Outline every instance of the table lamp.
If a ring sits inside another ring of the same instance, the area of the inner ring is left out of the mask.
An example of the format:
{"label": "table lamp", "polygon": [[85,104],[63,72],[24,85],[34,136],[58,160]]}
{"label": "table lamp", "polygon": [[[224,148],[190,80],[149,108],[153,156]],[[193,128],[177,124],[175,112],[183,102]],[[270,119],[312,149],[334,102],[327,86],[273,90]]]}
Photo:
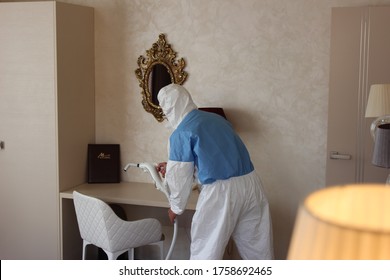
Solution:
{"label": "table lamp", "polygon": [[[377,166],[385,168],[390,168],[390,124],[381,124],[376,128],[375,139],[374,150],[373,154],[372,163]],[[386,183],[388,185],[390,185],[390,173],[387,178]]]}
{"label": "table lamp", "polygon": [[372,123],[370,128],[372,136],[375,142],[375,132],[377,127],[382,124],[390,123],[390,84],[371,84],[365,115],[366,118],[374,117],[376,118]]}
{"label": "table lamp", "polygon": [[297,217],[288,253],[288,259],[319,260],[367,260],[390,259],[390,188],[383,185],[362,185],[351,185],[330,187],[319,190],[309,195],[300,206]]}

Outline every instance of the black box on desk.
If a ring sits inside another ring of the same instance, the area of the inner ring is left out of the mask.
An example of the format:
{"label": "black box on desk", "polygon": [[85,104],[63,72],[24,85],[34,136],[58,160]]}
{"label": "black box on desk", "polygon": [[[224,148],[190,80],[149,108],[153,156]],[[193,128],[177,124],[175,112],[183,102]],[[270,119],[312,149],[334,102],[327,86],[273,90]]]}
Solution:
{"label": "black box on desk", "polygon": [[88,183],[120,183],[120,148],[119,144],[88,144]]}

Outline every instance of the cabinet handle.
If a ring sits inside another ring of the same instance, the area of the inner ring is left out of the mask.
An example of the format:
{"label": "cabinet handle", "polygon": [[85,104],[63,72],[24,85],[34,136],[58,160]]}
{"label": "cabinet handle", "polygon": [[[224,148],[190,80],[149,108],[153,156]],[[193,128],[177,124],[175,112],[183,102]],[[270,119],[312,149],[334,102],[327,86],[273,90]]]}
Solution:
{"label": "cabinet handle", "polygon": [[331,152],[330,153],[330,159],[341,160],[351,160],[352,158],[352,156],[348,154],[342,154],[338,152],[334,151],[333,151]]}
{"label": "cabinet handle", "polygon": [[4,141],[0,141],[0,148],[2,151],[5,147],[5,145]]}

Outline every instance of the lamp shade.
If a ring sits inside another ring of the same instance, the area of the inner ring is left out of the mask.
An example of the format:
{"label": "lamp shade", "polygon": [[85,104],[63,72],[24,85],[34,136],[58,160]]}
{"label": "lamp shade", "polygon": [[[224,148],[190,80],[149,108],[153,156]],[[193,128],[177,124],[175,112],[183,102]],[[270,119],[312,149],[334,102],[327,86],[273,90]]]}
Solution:
{"label": "lamp shade", "polygon": [[375,134],[375,139],[374,150],[373,154],[372,163],[377,166],[386,168],[390,168],[390,124],[382,124],[377,127]]}
{"label": "lamp shade", "polygon": [[351,185],[330,187],[314,192],[307,197],[299,209],[288,253],[288,259],[294,259],[339,260],[343,259],[358,260],[390,259],[390,188],[383,185]]}
{"label": "lamp shade", "polygon": [[223,108],[217,107],[202,107],[197,109],[199,109],[199,110],[215,113],[225,118],[226,119],[227,119],[225,114]]}
{"label": "lamp shade", "polygon": [[390,84],[373,84],[370,88],[369,98],[368,98],[366,110],[365,117],[378,117],[390,114]]}

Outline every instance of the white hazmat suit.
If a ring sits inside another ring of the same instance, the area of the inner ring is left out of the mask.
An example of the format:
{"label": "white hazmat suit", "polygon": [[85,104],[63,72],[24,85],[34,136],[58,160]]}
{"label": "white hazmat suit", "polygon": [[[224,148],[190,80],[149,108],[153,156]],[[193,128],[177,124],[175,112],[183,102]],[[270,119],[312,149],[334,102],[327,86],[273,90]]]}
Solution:
{"label": "white hazmat suit", "polygon": [[273,259],[272,228],[268,202],[263,190],[261,182],[253,167],[247,149],[228,121],[217,114],[198,110],[187,90],[180,85],[172,84],[161,89],[158,95],[159,103],[167,119],[174,130],[169,139],[169,156],[167,164],[165,178],[170,190],[170,206],[172,211],[179,215],[183,213],[193,186],[194,178],[197,177],[201,189],[191,227],[191,259],[222,259],[226,246],[231,236],[235,242],[240,255],[244,259]]}

